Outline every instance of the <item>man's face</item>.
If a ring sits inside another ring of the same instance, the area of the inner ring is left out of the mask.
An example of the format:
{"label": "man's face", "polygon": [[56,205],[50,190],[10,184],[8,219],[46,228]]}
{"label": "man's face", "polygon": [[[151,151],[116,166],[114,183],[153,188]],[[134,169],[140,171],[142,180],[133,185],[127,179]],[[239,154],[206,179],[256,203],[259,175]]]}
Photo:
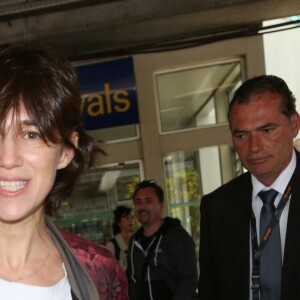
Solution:
{"label": "man's face", "polygon": [[145,227],[149,227],[157,223],[161,222],[163,209],[163,203],[160,203],[156,193],[156,190],[152,187],[146,187],[148,188],[143,188],[138,191],[135,196],[133,200],[135,212],[138,219],[141,224]]}
{"label": "man's face", "polygon": [[297,136],[299,129],[299,116],[296,112],[290,119],[282,113],[281,99],[279,95],[271,92],[263,92],[250,98],[250,102],[243,104],[239,104],[235,103],[232,107],[230,113],[230,124],[233,143],[238,154],[245,168],[249,171],[261,182],[267,186],[271,185],[282,171],[284,170],[290,161],[292,154],[293,138]]}

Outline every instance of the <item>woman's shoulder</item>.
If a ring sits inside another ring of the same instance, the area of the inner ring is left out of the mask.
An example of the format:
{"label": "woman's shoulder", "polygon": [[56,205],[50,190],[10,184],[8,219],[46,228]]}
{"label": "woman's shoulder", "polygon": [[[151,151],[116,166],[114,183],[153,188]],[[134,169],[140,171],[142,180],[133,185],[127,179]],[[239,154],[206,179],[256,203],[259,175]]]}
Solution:
{"label": "woman's shoulder", "polygon": [[107,242],[105,246],[108,248],[113,255],[114,257],[115,248],[114,244],[112,240],[111,240]]}
{"label": "woman's shoulder", "polygon": [[127,299],[127,281],[126,276],[119,264],[114,258],[111,252],[103,245],[89,241],[81,237],[62,230],[61,234],[78,259],[85,268],[91,277],[99,292],[101,299],[116,299],[120,300]]}
{"label": "woman's shoulder", "polygon": [[115,239],[119,247],[122,251],[127,251],[128,246],[126,244],[121,234],[117,234],[115,237]]}
{"label": "woman's shoulder", "polygon": [[95,242],[89,241],[84,238],[71,233],[66,231],[61,231],[62,236],[73,251],[78,255],[89,255],[90,258],[93,259],[102,257],[109,260],[113,258],[113,256],[109,250],[103,245]]}

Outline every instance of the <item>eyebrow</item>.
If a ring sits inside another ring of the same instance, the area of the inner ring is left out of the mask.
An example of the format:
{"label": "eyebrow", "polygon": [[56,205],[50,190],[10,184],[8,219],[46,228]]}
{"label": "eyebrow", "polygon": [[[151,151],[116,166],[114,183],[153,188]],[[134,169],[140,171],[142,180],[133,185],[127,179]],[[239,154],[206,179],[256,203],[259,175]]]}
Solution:
{"label": "eyebrow", "polygon": [[37,126],[36,122],[34,120],[30,119],[26,119],[24,120],[20,120],[20,125],[33,126]]}
{"label": "eyebrow", "polygon": [[[280,125],[276,123],[268,122],[270,123],[263,124],[263,125],[253,129],[254,131],[258,131],[269,127],[277,127]],[[248,130],[250,129],[237,129],[231,132],[234,134],[242,133],[244,132],[248,132],[252,131],[252,129]]]}

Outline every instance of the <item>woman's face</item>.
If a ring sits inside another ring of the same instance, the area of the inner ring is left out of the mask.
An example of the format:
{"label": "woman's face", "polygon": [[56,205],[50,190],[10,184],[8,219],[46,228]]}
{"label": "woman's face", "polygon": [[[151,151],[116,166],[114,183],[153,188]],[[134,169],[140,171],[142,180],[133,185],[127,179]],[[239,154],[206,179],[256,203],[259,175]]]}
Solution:
{"label": "woman's face", "polygon": [[129,231],[131,232],[133,228],[133,218],[131,214],[129,214],[125,216],[123,215],[120,220],[119,225],[122,233],[123,230],[124,231]]}
{"label": "woman's face", "polygon": [[17,119],[10,111],[4,122],[4,133],[0,135],[0,223],[12,223],[34,218],[43,213],[44,201],[53,186],[57,170],[67,166],[73,156],[73,149],[64,149],[61,145],[47,144],[40,138],[39,131],[23,107]]}

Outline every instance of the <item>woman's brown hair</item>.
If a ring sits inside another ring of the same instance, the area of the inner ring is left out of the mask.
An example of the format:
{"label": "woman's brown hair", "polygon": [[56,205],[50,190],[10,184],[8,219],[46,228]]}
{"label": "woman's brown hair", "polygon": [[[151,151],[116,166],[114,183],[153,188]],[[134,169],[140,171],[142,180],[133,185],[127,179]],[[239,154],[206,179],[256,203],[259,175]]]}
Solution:
{"label": "woman's brown hair", "polygon": [[[25,107],[26,111],[40,131],[41,137],[46,143],[60,144],[74,149],[74,156],[69,165],[65,168],[57,171],[55,182],[51,191],[47,197],[45,205],[46,213],[52,216],[56,214],[62,200],[66,199],[71,193],[78,179],[85,167],[90,167],[93,165],[96,153],[99,152],[104,153],[97,145],[96,140],[89,136],[83,126],[80,108],[81,100],[79,84],[75,71],[69,61],[62,55],[50,49],[39,49],[23,46],[9,46],[4,48],[0,49],[0,132],[4,128],[3,124],[8,113],[12,110],[15,116],[18,117],[22,106]],[[72,142],[71,137],[74,132],[78,135],[78,144],[76,147]]]}

